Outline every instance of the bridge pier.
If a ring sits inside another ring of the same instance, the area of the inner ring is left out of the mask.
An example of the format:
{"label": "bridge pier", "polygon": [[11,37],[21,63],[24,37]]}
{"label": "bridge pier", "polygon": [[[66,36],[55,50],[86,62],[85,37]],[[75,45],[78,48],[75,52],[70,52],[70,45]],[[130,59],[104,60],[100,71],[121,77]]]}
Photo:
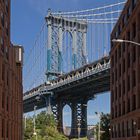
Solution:
{"label": "bridge pier", "polygon": [[59,132],[62,133],[63,133],[63,103],[60,99],[60,101],[58,101],[57,106],[57,120],[58,122],[57,127]]}
{"label": "bridge pier", "polygon": [[82,103],[81,106],[81,116],[82,114],[81,119],[81,129],[80,136],[83,137],[87,136],[87,101],[86,103]]}
{"label": "bridge pier", "polygon": [[77,103],[76,102],[72,102],[71,106],[72,112],[72,119],[71,132],[70,137],[78,137],[78,130],[77,117]]}
{"label": "bridge pier", "polygon": [[71,132],[70,137],[83,137],[87,136],[87,101],[85,102],[86,101],[78,103],[76,100],[74,103],[73,101],[71,105],[72,113],[72,121]]}

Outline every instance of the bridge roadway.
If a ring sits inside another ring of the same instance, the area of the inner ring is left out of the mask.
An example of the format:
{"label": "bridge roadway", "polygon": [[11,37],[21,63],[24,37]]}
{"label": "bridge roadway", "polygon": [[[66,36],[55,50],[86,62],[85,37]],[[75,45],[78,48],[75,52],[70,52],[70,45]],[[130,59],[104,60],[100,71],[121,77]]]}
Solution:
{"label": "bridge roadway", "polygon": [[81,134],[80,132],[81,137],[86,135],[87,117],[87,102],[95,97],[95,95],[110,90],[110,61],[109,57],[105,57],[101,59],[90,64],[84,66],[67,74],[61,76],[54,80],[50,81],[49,85],[45,84],[45,83],[25,93],[23,98],[24,104],[24,113],[26,113],[30,111],[33,111],[34,105],[37,105],[38,109],[42,108],[46,106],[45,101],[46,100],[42,100],[39,102],[37,102],[36,98],[39,94],[43,94],[49,101],[50,93],[54,93],[51,97],[51,103],[52,109],[54,116],[58,123],[58,127],[59,131],[63,132],[63,117],[62,113],[63,107],[67,104],[71,107],[72,113],[72,124],[71,137],[77,137],[78,135],[78,129],[77,129],[80,125],[81,130]]}

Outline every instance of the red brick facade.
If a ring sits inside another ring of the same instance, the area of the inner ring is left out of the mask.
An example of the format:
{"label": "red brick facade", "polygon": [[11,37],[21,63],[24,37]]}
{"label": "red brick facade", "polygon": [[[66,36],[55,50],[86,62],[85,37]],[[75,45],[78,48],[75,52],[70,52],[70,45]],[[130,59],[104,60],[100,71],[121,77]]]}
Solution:
{"label": "red brick facade", "polygon": [[15,46],[11,45],[10,40],[10,0],[0,0],[0,140],[21,140],[22,138],[22,60],[21,62],[22,56],[22,48],[19,46]]}
{"label": "red brick facade", "polygon": [[[112,41],[111,50],[111,114],[112,118],[111,123],[111,139],[114,140],[140,140],[140,47],[129,43],[113,43]],[[121,39],[134,41],[140,43],[140,0],[128,0],[118,21],[112,32],[111,37],[111,39]]]}

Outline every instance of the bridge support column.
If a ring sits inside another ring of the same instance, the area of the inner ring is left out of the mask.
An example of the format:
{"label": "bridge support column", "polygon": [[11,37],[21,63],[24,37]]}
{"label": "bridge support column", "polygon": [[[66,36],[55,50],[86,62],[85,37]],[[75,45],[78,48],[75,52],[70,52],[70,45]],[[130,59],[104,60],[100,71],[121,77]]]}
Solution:
{"label": "bridge support column", "polygon": [[47,111],[50,116],[52,113],[51,100],[51,95],[49,95],[48,98],[48,102],[46,103],[48,103],[47,107]]}
{"label": "bridge support column", "polygon": [[77,31],[76,26],[73,33],[73,59],[72,57],[73,61],[73,69],[76,69],[77,61]]}
{"label": "bridge support column", "polygon": [[[51,55],[52,51],[51,53],[52,45],[52,25],[50,20],[47,20],[48,26],[47,24],[48,28],[48,38],[47,51],[47,71],[48,73],[51,69]],[[49,75],[47,75],[47,80],[49,80]]]}
{"label": "bridge support column", "polygon": [[81,106],[81,116],[82,114],[81,119],[81,129],[80,136],[83,137],[87,136],[87,101],[86,103],[82,103]]}
{"label": "bridge support column", "polygon": [[57,116],[58,126],[57,127],[59,132],[63,133],[63,115],[62,114],[63,110],[63,106],[62,101],[59,101],[57,105]]}
{"label": "bridge support column", "polygon": [[75,102],[73,102],[71,106],[72,112],[72,119],[71,132],[70,136],[73,137],[78,137],[78,131],[77,118],[77,103]]}
{"label": "bridge support column", "polygon": [[87,53],[86,49],[87,45],[86,40],[87,42],[87,33],[86,30],[83,34],[83,48],[82,46],[83,52],[83,58],[84,56],[83,60],[84,59],[82,63],[85,64],[87,64],[87,60],[88,62],[87,57]]}
{"label": "bridge support column", "polygon": [[58,42],[59,46],[57,47],[59,47],[58,58],[58,71],[61,72],[62,72],[62,34],[63,36],[62,27],[62,23],[60,23],[59,30],[59,44]]}

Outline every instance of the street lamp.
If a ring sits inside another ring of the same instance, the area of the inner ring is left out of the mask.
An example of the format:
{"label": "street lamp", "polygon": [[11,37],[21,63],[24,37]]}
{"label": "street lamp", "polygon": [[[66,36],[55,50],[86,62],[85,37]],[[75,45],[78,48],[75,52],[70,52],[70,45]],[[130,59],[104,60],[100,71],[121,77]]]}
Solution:
{"label": "street lamp", "polygon": [[100,132],[101,120],[101,113],[99,112],[95,112],[95,114],[99,117],[99,121],[98,130],[99,128],[98,133],[98,140],[100,140]]}
{"label": "street lamp", "polygon": [[24,128],[26,131],[26,122],[27,116],[25,114],[23,118],[24,118]]}
{"label": "street lamp", "polygon": [[80,139],[80,130],[81,132],[80,125],[80,120],[78,120],[78,139]]}
{"label": "street lamp", "polygon": [[36,110],[37,106],[34,106],[34,120],[33,118],[34,126],[34,133],[33,134],[36,138],[36,140],[37,140],[36,125]]}
{"label": "street lamp", "polygon": [[140,46],[140,43],[135,42],[133,41],[120,39],[113,39],[112,42],[127,43],[130,43],[135,45]]}

